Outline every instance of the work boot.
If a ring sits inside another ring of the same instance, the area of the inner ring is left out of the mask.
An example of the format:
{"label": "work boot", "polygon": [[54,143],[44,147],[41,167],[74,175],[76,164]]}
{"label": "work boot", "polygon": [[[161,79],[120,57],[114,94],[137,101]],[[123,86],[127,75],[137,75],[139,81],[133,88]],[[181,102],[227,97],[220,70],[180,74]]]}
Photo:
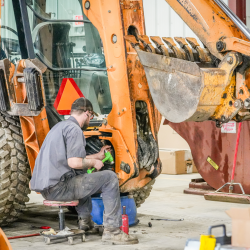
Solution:
{"label": "work boot", "polygon": [[103,237],[102,235],[102,240],[104,244],[121,245],[126,245],[135,244],[139,243],[137,238],[134,236],[129,235],[125,233],[118,228],[111,229],[107,228],[104,228]]}
{"label": "work boot", "polygon": [[83,218],[85,219],[79,218],[78,223],[78,228],[81,230],[83,230],[89,234],[94,234],[99,233],[98,227],[97,229],[94,225],[94,223],[90,217],[88,218]]}

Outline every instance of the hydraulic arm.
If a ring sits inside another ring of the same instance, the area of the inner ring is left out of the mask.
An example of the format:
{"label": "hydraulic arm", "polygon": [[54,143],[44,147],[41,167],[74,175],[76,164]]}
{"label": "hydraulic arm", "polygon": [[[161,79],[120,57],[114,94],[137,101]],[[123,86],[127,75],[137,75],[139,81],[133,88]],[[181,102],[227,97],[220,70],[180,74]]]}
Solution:
{"label": "hydraulic arm", "polygon": [[135,49],[144,67],[151,94],[157,108],[166,119],[172,122],[177,123],[185,121],[198,121],[215,120],[218,127],[232,119],[240,121],[249,119],[250,99],[248,79],[250,48],[250,33],[246,27],[231,11],[221,0],[166,0],[170,5],[180,16],[186,24],[190,27],[203,43],[204,47],[199,44],[195,38],[163,37],[148,37],[144,35],[132,36],[126,36],[126,40],[130,42]]}

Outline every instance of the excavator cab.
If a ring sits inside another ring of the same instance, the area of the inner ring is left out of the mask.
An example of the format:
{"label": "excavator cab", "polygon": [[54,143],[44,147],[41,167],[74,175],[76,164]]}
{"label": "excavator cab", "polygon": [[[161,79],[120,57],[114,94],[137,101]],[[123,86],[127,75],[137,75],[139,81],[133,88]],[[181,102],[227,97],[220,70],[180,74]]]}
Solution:
{"label": "excavator cab", "polygon": [[[78,19],[87,20],[82,10],[81,3],[77,0],[69,2],[65,1],[61,1],[56,5],[51,1],[34,1],[33,4],[28,5],[28,9],[29,21],[31,28],[32,39],[36,56],[46,65],[47,70],[43,77],[46,96],[47,109],[50,109],[50,114],[54,114],[58,113],[61,121],[68,117],[68,112],[58,110],[55,112],[54,104],[63,79],[68,78],[73,78],[80,90],[82,94],[92,102],[95,111],[100,114],[99,123],[95,117],[90,124],[101,125],[102,121],[100,117],[106,117],[110,112],[112,108],[112,103],[103,48],[101,39],[98,32],[91,22],[76,22]],[[88,67],[88,70],[82,70],[82,67]],[[53,116],[49,121],[55,120]]]}
{"label": "excavator cab", "polygon": [[[91,22],[76,22],[78,18],[83,19],[87,19],[82,10],[81,3],[77,0],[67,4],[67,1],[60,1],[55,6],[54,1],[34,1],[26,2],[28,9],[28,18],[31,34],[32,43],[35,56],[48,68],[43,75],[43,81],[46,99],[46,106],[49,116],[50,128],[57,122],[68,117],[68,112],[55,110],[54,104],[63,79],[66,78],[73,78],[83,95],[93,103],[94,110],[102,117],[106,117],[110,112],[112,108],[112,103],[103,48],[102,42],[98,32]],[[10,18],[14,19],[13,11],[3,22],[2,31],[2,48],[4,57],[9,59],[14,64],[21,59],[21,55],[17,32],[13,28],[5,25],[10,24]],[[99,116],[99,123],[95,117],[91,122],[97,125],[102,123]],[[81,70],[82,67],[88,67],[88,70]],[[92,69],[90,68],[97,68],[97,70]]]}

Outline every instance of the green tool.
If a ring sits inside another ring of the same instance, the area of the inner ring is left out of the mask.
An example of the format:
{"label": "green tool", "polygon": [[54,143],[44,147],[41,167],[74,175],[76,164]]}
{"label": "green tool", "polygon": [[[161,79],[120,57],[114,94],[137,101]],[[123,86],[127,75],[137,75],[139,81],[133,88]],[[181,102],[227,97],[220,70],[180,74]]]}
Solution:
{"label": "green tool", "polygon": [[110,163],[110,164],[114,164],[114,160],[110,152],[109,151],[105,151],[105,157],[102,161],[103,163],[107,161],[111,162]]}
{"label": "green tool", "polygon": [[94,168],[90,169],[89,170],[88,168],[87,173],[90,174],[96,169]]}
{"label": "green tool", "polygon": [[[110,152],[109,151],[105,151],[105,157],[102,161],[103,163],[107,161],[111,162],[110,163],[110,164],[114,164],[114,160]],[[89,170],[88,168],[87,173],[90,174],[96,169],[94,168],[90,169]]]}

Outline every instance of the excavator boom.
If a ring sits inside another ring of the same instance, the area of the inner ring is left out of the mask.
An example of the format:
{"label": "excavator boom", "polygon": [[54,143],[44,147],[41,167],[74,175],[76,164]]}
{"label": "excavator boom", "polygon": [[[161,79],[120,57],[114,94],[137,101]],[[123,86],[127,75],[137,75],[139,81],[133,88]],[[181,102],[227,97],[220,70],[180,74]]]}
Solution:
{"label": "excavator boom", "polygon": [[177,124],[184,121],[198,121],[215,120],[218,127],[232,119],[239,121],[244,120],[249,114],[249,92],[245,80],[249,62],[248,58],[250,46],[249,40],[250,34],[248,30],[244,25],[228,8],[221,0],[211,1],[189,0],[185,1],[179,0],[175,1],[171,0],[166,0],[170,5],[196,34],[204,45],[204,49],[194,38],[185,38],[175,37],[174,39],[169,37],[150,37],[152,41],[146,35],[137,37],[127,36],[126,38],[136,50],[142,64],[143,64],[152,96],[157,108],[166,119]]}

